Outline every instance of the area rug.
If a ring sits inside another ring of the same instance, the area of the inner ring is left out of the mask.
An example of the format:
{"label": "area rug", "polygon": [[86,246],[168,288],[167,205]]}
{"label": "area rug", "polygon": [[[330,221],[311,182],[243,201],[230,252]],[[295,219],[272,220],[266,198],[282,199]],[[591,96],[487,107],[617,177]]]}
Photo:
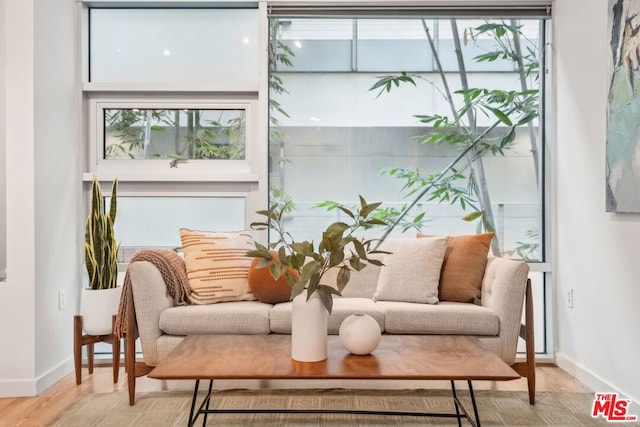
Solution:
{"label": "area rug", "polygon": [[[226,390],[215,393],[211,407],[231,409],[255,409],[278,408],[303,409],[337,409],[399,411],[454,412],[449,390],[376,390],[322,389],[296,390]],[[59,427],[82,426],[116,426],[120,427],[163,426],[186,426],[192,393],[184,391],[159,392],[137,393],[135,406],[129,406],[126,394],[121,392],[94,394],[82,397],[59,415],[51,425]],[[589,393],[549,393],[541,392],[536,394],[536,406],[529,405],[526,392],[477,391],[476,395],[482,426],[543,426],[564,427],[612,425],[601,418],[595,419],[590,416],[594,395]],[[456,419],[397,416],[330,414],[241,414],[209,415],[207,425],[226,426],[376,426],[457,426]],[[466,407],[471,408],[467,393],[459,392]],[[640,426],[635,423],[615,423],[616,426]],[[196,425],[203,425],[201,416]]]}

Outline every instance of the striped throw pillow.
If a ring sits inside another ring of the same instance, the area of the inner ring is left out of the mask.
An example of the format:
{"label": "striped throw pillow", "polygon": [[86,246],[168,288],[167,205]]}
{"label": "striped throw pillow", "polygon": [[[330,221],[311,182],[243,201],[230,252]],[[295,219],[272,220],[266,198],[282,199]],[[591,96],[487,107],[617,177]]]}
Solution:
{"label": "striped throw pillow", "polygon": [[184,258],[191,291],[190,298],[194,304],[207,304],[232,301],[252,300],[256,299],[249,286],[248,279],[248,273],[252,258],[246,256],[247,251],[254,248],[253,239],[250,232],[241,232],[233,233],[198,231],[181,228],[180,233],[184,254]]}

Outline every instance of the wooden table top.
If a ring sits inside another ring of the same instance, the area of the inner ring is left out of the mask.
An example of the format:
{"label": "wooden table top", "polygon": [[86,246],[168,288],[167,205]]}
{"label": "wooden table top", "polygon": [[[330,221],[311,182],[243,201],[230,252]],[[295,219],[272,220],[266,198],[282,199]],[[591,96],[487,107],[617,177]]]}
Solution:
{"label": "wooden table top", "polygon": [[493,380],[500,381],[521,378],[518,374],[493,353],[483,348],[476,339],[463,336],[413,335],[383,335],[380,344],[372,354],[364,356],[352,355],[342,345],[338,336],[328,336],[328,359],[320,362],[297,362],[292,359],[290,354],[290,335],[194,335],[186,337],[148,376],[159,379],[403,379],[426,380]]}

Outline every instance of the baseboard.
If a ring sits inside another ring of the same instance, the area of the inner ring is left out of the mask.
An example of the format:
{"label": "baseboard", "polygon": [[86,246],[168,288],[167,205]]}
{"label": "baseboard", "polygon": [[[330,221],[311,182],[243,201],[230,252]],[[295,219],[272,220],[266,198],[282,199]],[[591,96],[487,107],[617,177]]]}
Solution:
{"label": "baseboard", "polygon": [[73,372],[73,360],[69,359],[64,361],[37,378],[33,379],[18,380],[0,381],[0,398],[19,397],[31,397],[39,395],[66,376]]}
{"label": "baseboard", "polygon": [[[535,360],[536,366],[556,366],[555,359],[554,357],[549,355],[543,354],[535,354]],[[526,362],[526,355],[518,354],[516,357],[515,362]]]}
{"label": "baseboard", "polygon": [[36,379],[36,391],[38,395],[42,393],[66,376],[73,372],[74,372],[74,366],[73,359],[69,358],[51,369]]}
{"label": "baseboard", "polygon": [[29,379],[27,380],[18,380],[0,381],[0,398],[19,397],[31,397],[36,395],[36,381],[33,379]]}
{"label": "baseboard", "polygon": [[640,419],[640,398],[633,396],[631,396],[623,391],[618,389],[597,375],[578,363],[561,353],[556,353],[556,362],[557,366],[573,376],[580,381],[587,387],[596,392],[613,392],[617,393],[621,396],[632,401],[629,411],[630,415],[637,415]]}

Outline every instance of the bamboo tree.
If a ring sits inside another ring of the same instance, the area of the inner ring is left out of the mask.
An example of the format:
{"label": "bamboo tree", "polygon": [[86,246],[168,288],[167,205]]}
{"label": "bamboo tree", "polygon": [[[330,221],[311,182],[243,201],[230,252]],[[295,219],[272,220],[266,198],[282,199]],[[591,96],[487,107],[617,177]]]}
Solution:
{"label": "bamboo tree", "polygon": [[145,116],[145,122],[144,120],[145,126],[144,135],[143,156],[144,160],[149,158],[149,152],[151,140],[151,129],[152,111],[147,109]]}
{"label": "bamboo tree", "polygon": [[[269,100],[269,146],[273,146],[278,143],[278,152],[276,164],[278,165],[281,171],[280,178],[280,182],[276,184],[272,182],[270,186],[270,198],[277,201],[290,200],[290,196],[284,191],[284,165],[288,162],[284,148],[284,133],[279,129],[280,123],[278,115],[289,118],[289,115],[274,95],[284,95],[289,93],[285,87],[283,80],[277,75],[278,65],[289,68],[293,66],[292,59],[296,53],[286,44],[278,38],[279,23],[279,19],[271,19],[269,27],[268,60],[269,71],[268,84],[270,93]],[[296,208],[293,202],[284,204],[288,213],[292,212]]]}
{"label": "bamboo tree", "polygon": [[[477,166],[471,169],[471,176],[476,178],[473,182],[477,183],[473,188],[480,204],[480,208],[483,213],[482,218],[484,227],[489,231],[495,231],[495,223],[492,210],[489,192],[488,191],[482,158],[479,154],[478,150],[474,148],[468,152],[470,161]],[[434,60],[443,85],[445,97],[448,103],[453,117],[458,116],[458,110],[453,101],[453,95],[449,85],[437,50],[432,36],[425,20],[423,18],[421,22],[431,49]],[[453,37],[459,69],[463,90],[469,90],[467,78],[466,69],[462,55],[461,47],[457,25],[455,19],[451,20]],[[469,99],[465,97],[466,114],[468,118],[468,127],[462,126],[462,130],[469,136],[473,135],[476,131],[474,113]],[[493,239],[491,244],[494,255],[500,255],[500,250],[497,239]]]}
{"label": "bamboo tree", "polygon": [[[498,59],[506,59],[514,61],[522,92],[529,91],[529,86],[527,82],[527,78],[530,74],[539,72],[539,62],[536,57],[536,53],[529,48],[528,55],[525,57],[522,47],[522,35],[519,29],[520,27],[517,21],[512,19],[509,25],[504,23],[496,24],[487,23],[469,31],[472,39],[476,40],[479,35],[484,34],[489,34],[498,45],[499,50],[480,55],[477,59],[481,61],[494,61]],[[539,186],[539,174],[540,174],[537,137],[533,121],[527,123],[532,156],[536,178],[536,182]],[[527,58],[528,62],[525,65],[525,58]]]}
{"label": "bamboo tree", "polygon": [[[528,90],[525,67],[523,57],[520,38],[520,33],[514,30],[513,34],[514,52],[515,54],[513,59],[516,63],[522,92]],[[540,185],[539,169],[538,148],[537,137],[533,122],[532,121],[527,124],[532,155],[533,159],[536,178],[536,183]],[[511,20],[511,26],[517,29],[517,23],[515,20]]]}
{"label": "bamboo tree", "polygon": [[179,153],[181,152],[180,141],[180,110],[175,110],[174,113],[175,137],[174,135],[174,149],[175,153]]}
{"label": "bamboo tree", "polygon": [[[457,109],[453,101],[453,93],[450,89],[434,42],[426,22],[422,19],[422,24],[434,57],[437,71],[442,81],[443,88],[441,92],[447,101],[451,112],[451,117],[434,114],[415,116],[423,123],[431,125],[432,131],[421,138],[423,143],[445,143],[457,146],[463,150],[464,156],[460,155],[447,167],[441,173],[424,178],[416,178],[419,172],[407,173],[406,170],[394,168],[390,174],[408,180],[405,189],[410,189],[408,196],[421,191],[385,234],[385,238],[389,233],[416,203],[430,191],[430,200],[453,203],[459,202],[464,211],[467,205],[472,206],[471,194],[475,194],[481,207],[463,218],[468,221],[480,219],[479,225],[490,232],[495,230],[490,200],[481,157],[489,153],[502,155],[515,139],[515,130],[518,126],[530,123],[538,114],[537,91],[528,90],[514,91],[493,90],[469,87],[456,23],[452,21],[454,40],[463,89],[454,93],[463,97],[463,106]],[[381,76],[369,90],[379,90],[378,96],[402,84],[409,83],[416,87],[416,80],[423,77],[403,72],[396,76]],[[499,124],[508,126],[508,131],[498,138],[489,138],[487,131],[478,134],[475,117],[476,109],[489,117],[495,117],[496,121],[489,129],[494,129]],[[480,32],[495,31],[495,35],[498,40],[507,30],[507,24],[486,24],[478,28]],[[462,190],[453,190],[452,180],[463,177],[461,173],[469,168],[468,187],[467,194]],[[477,56],[476,61],[494,60],[502,56],[512,59],[515,53],[505,50]],[[495,239],[492,245],[493,253],[500,254],[498,243]],[[466,163],[456,167],[465,158]],[[467,117],[468,125],[462,120]]]}
{"label": "bamboo tree", "polygon": [[[474,187],[476,191],[483,215],[482,219],[485,227],[488,231],[496,232],[495,222],[485,173],[483,159],[475,148],[471,152],[472,162],[476,167],[471,166],[470,177],[474,177],[474,183],[478,183]],[[450,20],[456,55],[462,87],[464,91],[468,91],[469,87],[466,68],[463,56],[457,23],[455,19]],[[469,99],[465,96],[464,100],[469,129],[471,134],[476,133],[476,124],[475,115]],[[499,256],[501,252],[498,239],[494,238],[491,242],[491,248],[494,255]],[[453,115],[458,114],[454,110]]]}
{"label": "bamboo tree", "polygon": [[187,158],[194,158],[194,152],[195,148],[193,143],[194,133],[194,112],[190,108],[187,112],[187,135],[186,137],[188,142],[187,147]]}
{"label": "bamboo tree", "polygon": [[375,248],[378,248],[395,228],[415,205],[420,200],[434,188],[436,187],[446,180],[447,175],[454,167],[458,163],[472,151],[482,140],[488,134],[497,127],[500,121],[496,121],[480,135],[476,137],[468,147],[464,150],[451,162],[441,171],[437,174],[435,179],[430,183],[425,186],[422,190],[413,200],[398,216],[392,224],[387,228],[378,242]]}

